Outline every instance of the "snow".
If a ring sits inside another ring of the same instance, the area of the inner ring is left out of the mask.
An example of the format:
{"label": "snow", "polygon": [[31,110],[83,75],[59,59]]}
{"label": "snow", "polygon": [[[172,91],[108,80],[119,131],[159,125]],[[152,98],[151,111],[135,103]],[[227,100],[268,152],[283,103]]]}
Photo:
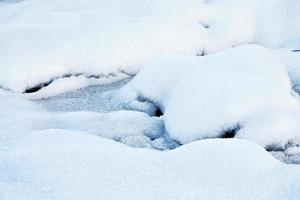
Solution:
{"label": "snow", "polygon": [[163,117],[167,131],[172,139],[184,144],[204,138],[221,137],[227,129],[240,127],[235,137],[248,139],[266,147],[270,145],[281,147],[285,145],[289,140],[300,136],[299,129],[300,109],[296,99],[291,93],[291,86],[285,66],[277,56],[265,48],[253,45],[248,45],[234,48],[200,58],[189,56],[169,56],[158,60],[142,69],[140,73],[126,86],[120,91],[120,97],[124,97],[125,102],[134,101],[140,97],[148,99],[153,102],[165,112]]}
{"label": "snow", "polygon": [[[170,149],[170,138],[158,134],[162,125],[162,119],[157,117],[150,117],[145,113],[133,111],[117,111],[105,113],[83,111],[77,112],[52,112],[45,110],[42,106],[24,99],[24,96],[0,90],[0,126],[1,130],[0,141],[1,145],[0,154],[0,199],[39,199],[139,199],[196,199],[204,196],[209,199],[298,199],[300,195],[299,174],[299,167],[292,165],[286,165],[276,160],[260,146],[245,140],[235,139],[213,139],[199,141],[179,147],[171,151],[157,151],[152,148],[164,150]],[[120,143],[122,143],[139,148],[132,148]],[[120,142],[109,140],[103,137],[111,138]]]}
{"label": "snow", "polygon": [[[43,106],[47,110],[53,112],[70,112],[85,111],[106,113],[112,111],[124,109],[121,102],[114,98],[114,97],[121,87],[131,79],[121,79],[123,80],[116,81],[112,83],[88,86],[88,87],[66,92],[56,96],[50,96],[48,92],[47,92],[50,85],[44,88],[37,92],[33,93],[24,94],[23,96],[27,98],[28,100],[32,100],[37,103]],[[102,82],[103,79],[99,79],[98,81]],[[44,97],[48,95],[50,97]],[[43,95],[40,94],[43,92]],[[54,90],[59,91],[60,90]]]}
{"label": "snow", "polygon": [[274,48],[280,48],[289,46],[299,41],[300,29],[298,23],[300,19],[299,9],[300,5],[299,0],[228,0],[224,1],[216,0],[211,1],[193,0],[167,0],[163,1],[155,0],[133,0],[129,2],[125,0],[102,1],[94,0],[83,1],[61,0],[46,1],[40,0],[28,0],[16,3],[1,3],[0,11],[0,87],[18,92],[22,92],[37,85],[62,77],[81,74],[86,76],[97,75],[102,77],[113,76],[121,76],[125,73],[136,74],[142,66],[157,56],[168,53],[173,53],[193,55],[201,55],[214,52],[235,46],[252,43]]}
{"label": "snow", "polygon": [[227,0],[223,1],[219,0],[209,1],[208,10],[208,20],[206,23],[210,25],[208,32],[208,41],[205,47],[205,52],[209,53],[239,45],[247,44],[251,43],[273,48],[280,48],[288,46],[299,42],[300,25],[299,27],[300,16],[299,12],[300,4],[299,0]]}
{"label": "snow", "polygon": [[[1,131],[1,136],[0,141],[5,145],[10,137],[22,135],[24,131],[30,131],[48,129],[63,129],[79,131],[100,136],[129,144],[136,147],[140,142],[146,141],[145,137],[151,141],[164,135],[164,125],[162,120],[158,117],[151,117],[145,113],[134,111],[121,110],[107,113],[91,112],[87,111],[73,112],[48,112],[41,107],[20,97],[7,94],[4,91],[1,95],[0,104],[1,113],[0,117]],[[134,136],[139,136],[134,139]],[[137,144],[134,143],[135,140]]]}
{"label": "snow", "polygon": [[300,65],[300,11],[300,1],[295,0],[79,0],[0,0],[0,199],[8,200],[75,199],[204,199],[282,199],[300,200],[300,167],[294,164],[300,164]]}
{"label": "snow", "polygon": [[53,80],[50,84],[44,87],[41,87],[38,91],[26,94],[26,97],[33,100],[44,99],[46,99],[50,97],[57,96],[64,94],[69,91],[74,91],[76,90],[85,88],[89,86],[110,84],[112,82],[117,82],[124,79],[128,78],[126,74],[115,77],[91,78],[89,78],[83,75],[67,77],[57,79]]}
{"label": "snow", "polygon": [[0,85],[5,88],[20,92],[26,89],[47,81],[55,77],[60,77],[66,74],[75,74],[82,73],[88,75],[95,74],[105,76],[111,74],[119,75],[126,71],[126,73],[136,73],[140,66],[154,56],[167,52],[196,53],[201,47],[205,30],[198,22],[201,18],[201,1],[184,1],[180,0],[156,1],[143,1],[135,0],[129,2],[125,0],[119,1],[101,1],[91,0],[87,1],[57,0],[49,2],[41,0],[29,0],[19,3],[0,7],[0,51],[1,69]]}
{"label": "snow", "polygon": [[64,130],[47,130],[43,131],[30,132],[16,142],[9,150],[0,154],[1,166],[0,174],[1,194],[2,199],[87,199],[178,199],[197,199],[203,197],[209,199],[299,199],[299,168],[292,165],[285,165],[277,161],[260,147],[250,142],[235,139],[231,140],[205,140],[181,147],[173,151],[161,152],[144,149],[133,149],[111,141],[92,135]]}

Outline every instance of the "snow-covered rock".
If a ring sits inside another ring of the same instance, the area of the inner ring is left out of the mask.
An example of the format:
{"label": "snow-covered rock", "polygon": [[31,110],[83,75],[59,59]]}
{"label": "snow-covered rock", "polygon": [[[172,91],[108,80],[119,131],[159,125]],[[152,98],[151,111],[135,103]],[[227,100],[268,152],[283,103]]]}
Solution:
{"label": "snow-covered rock", "polygon": [[183,144],[200,139],[216,137],[224,137],[227,131],[236,131],[236,137],[248,139],[265,147],[272,145],[280,147],[285,145],[289,139],[300,136],[300,129],[298,121],[300,120],[300,109],[296,99],[291,93],[290,81],[284,65],[271,51],[259,46],[249,45],[234,48],[200,58],[189,56],[171,56],[159,60],[147,66],[121,91],[120,96],[126,97],[129,102],[140,97],[146,98],[160,106],[164,112],[164,118],[166,129],[171,137]]}

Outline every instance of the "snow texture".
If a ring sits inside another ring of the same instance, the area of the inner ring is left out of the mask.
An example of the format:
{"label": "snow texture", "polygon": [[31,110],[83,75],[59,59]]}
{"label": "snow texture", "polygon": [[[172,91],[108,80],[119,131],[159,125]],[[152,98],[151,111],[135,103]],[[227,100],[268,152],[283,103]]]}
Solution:
{"label": "snow texture", "polygon": [[26,132],[26,136],[18,139],[7,151],[0,153],[0,193],[2,199],[28,199],[32,200],[39,199],[125,199],[198,199],[204,197],[208,199],[286,199],[295,200],[300,198],[299,178],[300,170],[297,166],[283,164],[277,161],[262,148],[250,142],[235,139],[227,140],[205,140],[181,147],[173,151],[162,152],[145,149],[135,149],[92,135],[64,130],[43,130],[45,131]]}
{"label": "snow texture", "polygon": [[251,140],[265,147],[272,145],[280,147],[284,146],[289,140],[300,136],[299,130],[300,110],[296,98],[291,93],[290,81],[284,65],[270,50],[254,45],[248,45],[234,48],[199,58],[188,56],[170,56],[159,59],[153,63],[144,67],[138,75],[126,86],[122,90],[119,96],[129,103],[141,97],[148,99],[160,107],[164,112],[164,118],[166,129],[171,137],[182,144],[205,138],[223,137],[227,130],[236,129],[236,137]]}
{"label": "snow texture", "polygon": [[177,53],[193,55],[202,55],[239,45],[253,43],[275,48],[286,47],[299,42],[300,28],[299,24],[300,18],[300,2],[296,0],[215,0],[208,1],[202,0],[150,0],[130,0],[114,0],[110,1],[102,0],[54,0],[50,1],[38,0],[27,0],[16,3],[5,3],[10,1],[4,1],[0,5],[0,87],[14,91],[22,92],[61,77],[81,74],[87,76],[96,75],[101,77],[116,76],[121,76],[125,73],[134,74],[138,72],[142,66],[156,56],[167,53]]}
{"label": "snow texture", "polygon": [[[48,112],[40,106],[24,99],[16,95],[14,96],[6,92],[0,92],[0,108],[1,112],[0,119],[0,128],[1,132],[0,143],[3,144],[2,147],[6,146],[11,137],[17,137],[27,131],[41,130],[46,129],[63,129],[79,131],[100,136],[122,142],[134,146],[138,146],[133,142],[139,143],[146,140],[145,137],[149,139],[151,148],[155,148],[156,147],[151,145],[151,140],[160,138],[165,141],[163,120],[158,117],[151,117],[145,113],[134,111],[121,110],[107,113],[91,112],[87,111],[73,112]],[[135,140],[133,136],[138,136]],[[137,141],[140,137],[141,141]]]}
{"label": "snow texture", "polygon": [[64,200],[163,199],[199,199],[300,200],[300,168],[296,165],[288,165],[278,161],[300,164],[300,110],[299,106],[300,82],[300,0],[108,0],[0,0],[0,200],[33,200],[60,199]]}

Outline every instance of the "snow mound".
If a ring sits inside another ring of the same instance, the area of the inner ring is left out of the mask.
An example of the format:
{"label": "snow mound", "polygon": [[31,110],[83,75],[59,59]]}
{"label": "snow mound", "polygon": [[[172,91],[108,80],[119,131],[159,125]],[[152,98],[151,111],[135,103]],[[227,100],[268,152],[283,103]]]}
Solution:
{"label": "snow mound", "polygon": [[20,199],[24,200],[47,199],[128,199],[132,200],[137,199],[198,199],[204,197],[208,199],[300,199],[299,189],[300,168],[292,165],[285,165],[277,161],[262,148],[250,142],[235,139],[231,140],[206,140],[183,146],[173,151],[164,152],[145,149],[133,149],[103,138],[72,131],[62,130],[45,130],[43,131],[28,132],[6,151],[0,152],[0,191],[2,199]]}
{"label": "snow mound", "polygon": [[221,137],[227,137],[226,133],[231,137],[237,137],[251,140],[265,147],[273,146],[279,148],[285,145],[289,139],[300,136],[300,129],[298,121],[300,120],[300,109],[295,97],[291,93],[291,87],[285,67],[273,53],[265,48],[253,45],[248,45],[234,48],[200,58],[189,56],[171,56],[158,60],[142,69],[140,73],[121,91],[119,96],[128,104],[132,101],[140,99],[140,97],[148,99],[164,111],[163,117],[166,129],[172,138],[183,144],[204,138]]}

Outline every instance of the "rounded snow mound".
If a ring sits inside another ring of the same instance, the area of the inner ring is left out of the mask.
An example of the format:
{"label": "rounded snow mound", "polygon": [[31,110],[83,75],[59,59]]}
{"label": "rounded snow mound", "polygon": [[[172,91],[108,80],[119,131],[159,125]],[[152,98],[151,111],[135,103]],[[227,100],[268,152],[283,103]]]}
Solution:
{"label": "rounded snow mound", "polygon": [[282,147],[292,138],[300,136],[300,128],[297,122],[300,118],[300,110],[296,100],[291,93],[290,82],[285,67],[279,59],[265,48],[253,45],[247,45],[226,50],[222,52],[198,58],[187,56],[170,56],[166,58],[161,58],[146,66],[136,78],[123,89],[121,96],[126,96],[128,103],[143,98],[155,103],[164,113],[165,128],[172,138],[182,144],[205,138],[234,137],[249,139],[265,147]]}

